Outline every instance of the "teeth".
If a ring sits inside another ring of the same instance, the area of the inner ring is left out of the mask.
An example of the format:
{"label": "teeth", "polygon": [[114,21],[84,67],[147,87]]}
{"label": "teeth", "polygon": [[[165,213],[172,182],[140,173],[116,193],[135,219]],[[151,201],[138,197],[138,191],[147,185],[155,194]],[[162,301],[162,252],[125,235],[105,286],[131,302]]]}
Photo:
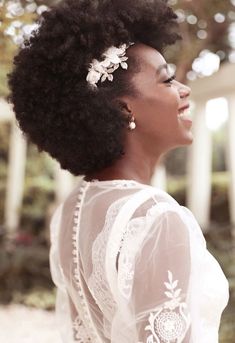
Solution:
{"label": "teeth", "polygon": [[184,110],[180,112],[179,111],[178,117],[190,116],[190,109],[189,108]]}

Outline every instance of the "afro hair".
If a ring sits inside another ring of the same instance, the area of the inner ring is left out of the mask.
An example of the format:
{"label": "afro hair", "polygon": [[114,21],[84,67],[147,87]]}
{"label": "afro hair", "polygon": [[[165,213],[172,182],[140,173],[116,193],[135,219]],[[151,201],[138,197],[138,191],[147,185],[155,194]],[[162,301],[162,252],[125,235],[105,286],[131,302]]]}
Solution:
{"label": "afro hair", "polygon": [[17,120],[21,129],[30,140],[38,146],[39,150],[47,152],[60,163],[61,167],[68,170],[75,175],[89,175],[109,166],[116,160],[122,157],[124,153],[124,135],[129,120],[120,105],[115,99],[124,95],[136,96],[136,91],[131,82],[131,76],[139,70],[140,62],[135,58],[130,56],[128,63],[128,70],[117,69],[114,73],[114,81],[99,82],[96,90],[92,89],[86,80],[89,66],[93,58],[101,60],[103,52],[110,47],[132,42],[146,44],[162,52],[166,46],[174,43],[180,36],[176,33],[177,25],[176,16],[165,0],[65,0],[43,13],[39,28],[24,45],[14,59],[14,68],[9,76],[10,100],[13,104]]}

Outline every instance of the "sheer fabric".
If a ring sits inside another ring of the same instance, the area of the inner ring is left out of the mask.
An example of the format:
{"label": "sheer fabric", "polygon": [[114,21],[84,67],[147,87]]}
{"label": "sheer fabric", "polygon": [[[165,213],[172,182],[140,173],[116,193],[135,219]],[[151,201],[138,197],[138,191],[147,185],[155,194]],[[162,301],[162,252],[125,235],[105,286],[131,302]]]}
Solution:
{"label": "sheer fabric", "polygon": [[170,196],[160,189],[129,180],[97,181],[88,182],[82,179],[77,187],[56,211],[51,222],[51,241],[50,262],[53,281],[58,288],[56,310],[63,343],[81,342],[107,343],[217,343],[221,314],[228,301],[228,282],[219,264],[206,248],[206,243],[201,230],[191,212],[186,208],[180,205]]}

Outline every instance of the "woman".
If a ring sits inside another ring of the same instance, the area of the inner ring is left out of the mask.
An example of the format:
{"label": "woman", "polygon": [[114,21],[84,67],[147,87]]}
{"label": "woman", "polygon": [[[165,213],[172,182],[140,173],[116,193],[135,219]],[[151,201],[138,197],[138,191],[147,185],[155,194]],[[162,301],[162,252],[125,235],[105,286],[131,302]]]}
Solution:
{"label": "woman", "polygon": [[15,67],[10,77],[11,97],[19,125],[28,137],[42,150],[46,151],[60,162],[61,166],[76,175],[84,175],[76,188],[58,209],[53,218],[51,228],[52,243],[50,256],[52,277],[58,287],[57,310],[64,342],[161,343],[218,343],[218,331],[222,312],[228,301],[228,283],[218,263],[208,251],[201,230],[191,212],[179,204],[167,193],[151,186],[150,181],[156,164],[161,156],[175,147],[192,144],[191,121],[188,115],[190,89],[175,80],[168,67],[162,54],[166,46],[175,42],[179,37],[176,31],[176,16],[164,0],[95,0],[67,0],[45,13],[39,29],[15,58]]}

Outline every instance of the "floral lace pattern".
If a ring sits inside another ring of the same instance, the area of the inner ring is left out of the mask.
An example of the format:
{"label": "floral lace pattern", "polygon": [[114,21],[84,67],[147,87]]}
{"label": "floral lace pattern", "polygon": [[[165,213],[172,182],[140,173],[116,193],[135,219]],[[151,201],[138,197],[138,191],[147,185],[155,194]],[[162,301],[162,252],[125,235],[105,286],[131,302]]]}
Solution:
{"label": "floral lace pattern", "polygon": [[[120,267],[118,271],[118,287],[120,292],[124,298],[128,299],[131,295],[134,273],[134,263],[136,251],[133,251],[132,245],[127,242],[128,241],[138,240],[140,244],[141,237],[142,239],[145,234],[143,228],[143,217],[138,217],[132,219],[127,226],[123,236],[119,250],[120,255],[119,256],[119,263]],[[123,247],[124,245],[124,249],[122,249]]]}
{"label": "floral lace pattern", "polygon": [[79,343],[90,343],[92,342],[90,337],[88,336],[82,321],[79,317],[80,316],[77,316],[74,321],[73,324],[74,340]]}
{"label": "floral lace pattern", "polygon": [[132,287],[132,283],[134,274],[133,263],[132,259],[128,253],[129,252],[125,253],[124,252],[122,259],[122,265],[118,274],[118,286],[121,294],[127,299],[130,297]]}
{"label": "floral lace pattern", "polygon": [[171,271],[168,271],[168,282],[164,283],[167,290],[165,294],[170,300],[165,302],[162,306],[157,309],[155,313],[151,312],[148,319],[149,323],[144,329],[151,332],[147,339],[146,343],[181,343],[184,338],[190,324],[190,317],[187,313],[187,306],[185,302],[181,302],[181,296],[180,298],[181,288],[176,289],[178,284],[178,280],[173,281],[173,276]]}

